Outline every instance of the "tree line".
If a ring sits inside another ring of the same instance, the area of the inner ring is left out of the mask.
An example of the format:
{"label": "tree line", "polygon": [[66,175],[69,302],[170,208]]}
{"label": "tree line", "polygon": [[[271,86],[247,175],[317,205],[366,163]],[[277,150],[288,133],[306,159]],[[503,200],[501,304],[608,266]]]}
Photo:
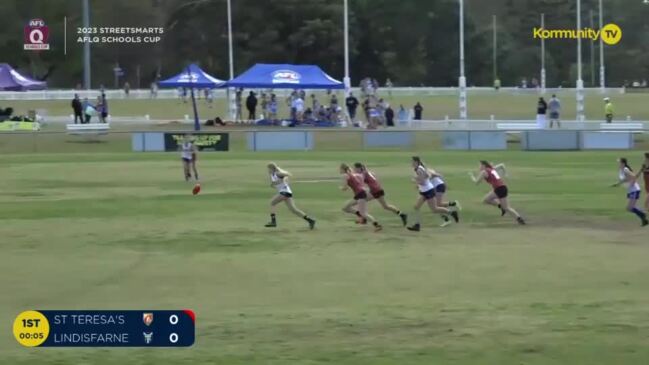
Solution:
{"label": "tree line", "polygon": [[[158,74],[164,77],[173,75],[189,62],[196,62],[213,75],[225,79],[229,78],[226,0],[121,0],[107,1],[91,0],[91,26],[164,27],[162,41],[155,44],[92,44],[92,86],[114,87],[113,68],[117,65],[125,71],[118,83],[128,81],[131,87],[148,87]],[[383,81],[389,78],[397,85],[457,86],[459,43],[458,0],[349,0],[350,40],[350,71],[354,85],[367,76]],[[316,63],[335,78],[344,76],[343,35],[343,0],[232,0],[235,76],[257,62],[276,63]],[[532,38],[532,28],[540,25],[540,14],[545,13],[546,28],[575,28],[576,0],[465,0],[465,54],[468,85],[492,85],[494,77],[492,18],[497,15],[497,76],[504,85],[515,85],[523,78],[539,77],[541,60],[540,40]],[[69,88],[81,83],[83,78],[82,44],[77,42],[77,29],[82,26],[82,0],[21,1],[8,0],[0,3],[4,21],[0,23],[0,62],[7,62],[29,75],[47,80],[51,87]],[[623,39],[618,45],[605,46],[607,77],[607,85],[618,86],[625,82],[649,77],[649,24],[645,20],[649,7],[640,0],[604,0],[606,23],[614,22],[623,29]],[[546,45],[547,86],[573,86],[576,78],[576,40],[547,40]],[[49,28],[50,51],[23,51],[23,28],[31,18],[43,18]],[[598,84],[599,66],[599,42],[594,42],[591,55],[591,41],[585,40],[582,52],[585,85]],[[582,27],[590,26],[592,10],[597,28],[598,0],[582,0]],[[67,24],[67,37],[64,36],[64,18]]]}

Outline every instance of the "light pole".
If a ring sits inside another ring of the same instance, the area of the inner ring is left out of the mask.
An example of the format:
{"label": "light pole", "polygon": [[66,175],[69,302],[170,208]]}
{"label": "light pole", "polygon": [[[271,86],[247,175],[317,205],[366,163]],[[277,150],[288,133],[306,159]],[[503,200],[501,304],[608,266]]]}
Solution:
{"label": "light pole", "polygon": [[[233,54],[232,22],[231,0],[227,0],[227,11],[228,33],[228,45],[229,67],[229,80],[232,80],[234,77]],[[231,88],[229,86],[226,90],[226,96],[228,100],[230,118],[234,121],[236,118],[236,103],[234,97],[234,93],[231,92]]]}
{"label": "light pole", "polygon": [[[84,42],[83,49],[83,76],[84,88],[88,90],[91,88],[90,50],[90,42]],[[82,6],[83,10],[83,27],[87,30],[90,26],[90,14],[89,0],[83,0]]]}
{"label": "light pole", "polygon": [[[541,90],[542,94],[545,94],[546,86],[546,80],[545,57],[545,42],[544,37],[541,37],[541,69],[540,74],[541,86]],[[541,13],[541,29],[545,28],[545,21],[544,13]]]}
{"label": "light pole", "polygon": [[348,0],[344,0],[344,78],[343,80],[345,88],[345,96],[348,97],[351,91],[351,83],[349,69],[349,36],[348,13]]}
{"label": "light pole", "polygon": [[[582,76],[582,66],[581,43],[581,37],[577,37],[577,68],[576,95],[577,112],[576,117],[577,122],[584,122],[584,88]],[[577,31],[581,30],[581,0],[577,0],[577,23],[576,25]]]}
{"label": "light pole", "polygon": [[493,14],[493,78],[492,82],[496,83],[495,82],[498,77],[497,74],[497,16]]}
{"label": "light pole", "polygon": [[467,103],[466,86],[466,82],[464,64],[464,0],[459,0],[459,28],[460,32],[459,41],[460,68],[459,85],[459,114],[460,119],[467,119]]}
{"label": "light pole", "polygon": [[[604,55],[604,51],[602,38],[600,35],[599,44],[600,71],[599,69],[600,87],[601,91],[604,92],[605,86],[605,74]],[[599,0],[599,26],[600,32],[603,27],[603,11],[602,0]]]}

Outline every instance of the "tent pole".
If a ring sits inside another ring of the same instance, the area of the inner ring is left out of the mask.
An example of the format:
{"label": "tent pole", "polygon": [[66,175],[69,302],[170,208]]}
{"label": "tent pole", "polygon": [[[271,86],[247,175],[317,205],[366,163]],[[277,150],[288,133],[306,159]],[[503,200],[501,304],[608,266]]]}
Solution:
{"label": "tent pole", "polygon": [[[193,110],[194,116],[194,130],[196,131],[200,131],[200,123],[197,109],[194,91],[194,87],[190,85],[190,91]],[[188,79],[191,84],[192,80],[191,73],[189,66],[187,68]]]}

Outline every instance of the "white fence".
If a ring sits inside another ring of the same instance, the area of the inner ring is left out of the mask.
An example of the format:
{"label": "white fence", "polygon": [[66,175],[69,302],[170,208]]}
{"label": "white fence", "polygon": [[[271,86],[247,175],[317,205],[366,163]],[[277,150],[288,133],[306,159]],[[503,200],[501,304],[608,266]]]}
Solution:
{"label": "white fence", "polygon": [[[82,98],[95,98],[100,95],[100,90],[96,89],[90,90],[80,90],[66,89],[59,90],[26,91],[22,92],[10,91],[0,91],[0,100],[71,100],[76,93]],[[390,89],[384,88],[379,89],[381,95],[390,94],[396,96],[428,96],[455,95],[459,92],[457,87],[395,87]],[[104,90],[108,99],[172,99],[179,98],[179,91],[175,89],[158,89],[155,98],[149,89],[132,89],[127,96],[123,90]],[[499,92],[490,87],[468,87],[468,95],[475,94],[504,93],[513,94],[540,94],[542,90],[532,88],[524,89],[513,87],[500,88]],[[603,91],[598,88],[585,88],[586,94],[619,94],[624,93],[624,88],[608,88]],[[575,89],[567,88],[556,88],[554,89],[546,89],[545,94],[575,93]],[[213,89],[213,97],[217,99],[226,97],[226,89]],[[292,89],[279,89],[273,91],[280,97],[288,96]],[[354,87],[352,91],[358,94],[360,90]],[[200,89],[195,92],[201,92],[200,98],[204,97]]]}

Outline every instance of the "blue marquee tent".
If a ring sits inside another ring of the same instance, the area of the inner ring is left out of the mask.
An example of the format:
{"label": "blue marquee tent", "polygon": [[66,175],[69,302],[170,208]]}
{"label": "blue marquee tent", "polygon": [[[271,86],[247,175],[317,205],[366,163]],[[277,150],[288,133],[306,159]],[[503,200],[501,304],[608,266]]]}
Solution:
{"label": "blue marquee tent", "polygon": [[216,88],[223,85],[225,81],[216,78],[208,74],[195,64],[191,64],[179,74],[168,79],[161,81],[158,83],[160,87],[173,87],[206,88]]}
{"label": "blue marquee tent", "polygon": [[255,88],[280,88],[303,89],[344,89],[344,84],[328,75],[317,66],[313,65],[270,64],[256,64],[245,72],[237,77],[227,82],[226,86],[230,87]]}
{"label": "blue marquee tent", "polygon": [[194,130],[200,130],[200,124],[194,96],[194,88],[198,88],[202,89],[209,88],[216,88],[225,84],[225,81],[216,78],[208,74],[195,64],[191,64],[184,69],[184,71],[177,75],[168,79],[158,82],[159,87],[171,87],[176,88],[181,87],[186,88],[190,88],[192,103],[194,114]]}

